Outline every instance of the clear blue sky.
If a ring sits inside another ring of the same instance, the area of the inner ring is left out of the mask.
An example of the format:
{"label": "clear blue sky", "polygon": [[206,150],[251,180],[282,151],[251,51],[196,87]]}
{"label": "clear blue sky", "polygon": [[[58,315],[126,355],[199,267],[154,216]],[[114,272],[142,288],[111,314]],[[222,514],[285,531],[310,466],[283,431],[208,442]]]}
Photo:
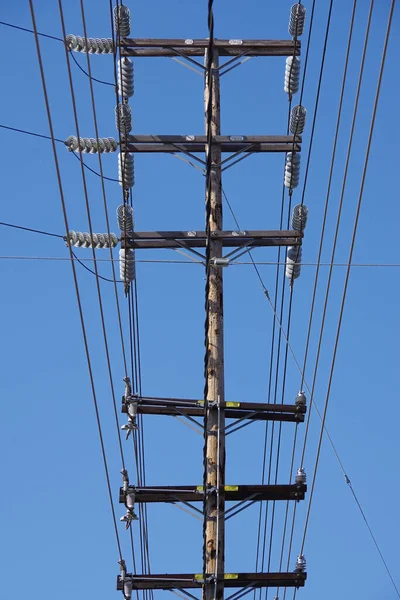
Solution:
{"label": "clear blue sky", "polygon": [[[2,539],[0,600],[23,594],[35,600],[119,597],[115,589],[118,561],[71,270],[68,261],[1,260],[1,332],[2,338],[0,443],[2,490],[0,505]],[[396,409],[398,398],[399,269],[360,268],[352,270],[327,420],[328,427],[398,585],[397,537],[400,529],[398,459],[400,449]],[[137,264],[143,384],[144,395],[202,398],[203,376],[204,271],[197,265]],[[329,445],[324,440],[305,549],[309,578],[299,597],[309,600],[361,597],[365,600],[396,597]],[[400,30],[400,10],[396,6],[354,257],[357,263],[399,263],[396,210],[399,70],[394,41]],[[241,265],[225,270],[226,392],[228,400],[266,401],[273,315],[251,266]],[[1,157],[2,191],[0,220],[65,234],[50,142],[2,130]],[[169,59],[144,59],[135,61],[135,95],[131,102],[135,133],[203,133],[202,78]],[[137,156],[134,199],[137,230],[204,228],[204,181],[199,172],[171,156]],[[303,248],[304,262],[316,262],[352,2],[335,0],[324,76],[305,200],[310,212]],[[284,58],[260,58],[249,61],[222,79],[222,134],[285,134],[288,100],[283,90]],[[1,124],[49,134],[33,36],[1,26],[3,57],[1,64]],[[224,187],[243,229],[273,229],[279,226],[283,162],[281,155],[259,155],[242,162],[224,175]],[[171,418],[145,418],[146,469],[148,485],[199,484],[202,479],[202,437]],[[376,1],[336,262],[347,259],[390,0]],[[151,568],[153,572],[200,572],[202,544],[201,523],[172,506],[149,506]],[[77,267],[117,515],[124,512],[118,502],[120,464],[94,276]],[[286,38],[290,1],[215,0],[215,36],[223,38]],[[206,0],[129,2],[134,37],[207,37]],[[323,259],[329,261],[369,2],[359,0]],[[63,45],[43,38],[41,44],[56,136],[63,139],[75,133]],[[260,483],[265,425],[256,424],[228,438],[227,483]],[[254,571],[258,509],[254,507],[228,522],[226,571]],[[304,137],[301,186],[294,192],[294,201],[300,201],[329,1],[318,0],[304,98],[309,117]],[[62,240],[1,228],[0,256],[69,256]],[[60,145],[58,150],[71,229],[86,231],[87,222],[79,163]],[[315,398],[323,408],[345,271],[337,266],[334,275]],[[315,268],[306,266],[295,285],[291,340],[300,362],[303,358]],[[112,284],[101,283],[118,404],[123,391],[123,368]],[[95,84],[100,135],[116,137],[114,116],[115,96],[112,87]],[[94,137],[88,79],[73,65],[81,134]],[[93,38],[110,36],[109,2],[85,2],[88,31]],[[62,36],[57,1],[35,2],[39,31]],[[106,231],[100,179],[88,172],[87,179],[94,231]],[[12,2],[0,8],[0,20],[31,28],[28,2]],[[311,382],[328,268],[323,266],[306,380]],[[287,484],[294,426],[283,426],[279,481]],[[305,463],[310,483],[321,423],[313,416]],[[69,0],[64,7],[68,32],[83,34],[78,0]],[[112,57],[92,56],[93,75],[108,82],[113,78]],[[117,232],[115,211],[122,197],[117,183],[105,182],[112,229]],[[284,402],[293,403],[301,378],[290,357]],[[271,570],[278,570],[284,507],[277,510]],[[300,545],[307,502],[298,506],[291,570]],[[103,156],[104,174],[117,178],[117,155]],[[259,267],[267,288],[273,293],[276,267]],[[254,253],[258,260],[276,261],[276,250],[266,249]],[[178,258],[167,251],[137,254],[138,258]],[[132,482],[135,468],[130,444],[124,444]],[[130,568],[128,535],[119,527],[125,556]],[[111,275],[109,263],[100,263],[100,273]],[[225,228],[233,228],[232,218],[225,209]],[[85,161],[97,170],[97,157],[88,156]],[[87,58],[75,55],[84,67]],[[281,374],[277,398],[281,402]],[[89,259],[89,250],[78,254]]]}

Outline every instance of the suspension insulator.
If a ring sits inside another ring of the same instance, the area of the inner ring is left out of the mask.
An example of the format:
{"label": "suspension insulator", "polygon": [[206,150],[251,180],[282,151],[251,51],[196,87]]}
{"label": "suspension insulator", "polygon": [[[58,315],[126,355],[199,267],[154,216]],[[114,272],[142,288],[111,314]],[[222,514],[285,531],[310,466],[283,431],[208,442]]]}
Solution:
{"label": "suspension insulator", "polygon": [[130,106],[127,104],[123,104],[119,103],[115,108],[116,127],[119,132],[126,136],[128,135],[132,128],[132,112]]}
{"label": "suspension insulator", "polygon": [[299,277],[301,269],[302,247],[300,246],[290,246],[287,251],[286,264],[286,268],[285,275],[291,282]]}
{"label": "suspension insulator", "polygon": [[119,253],[120,265],[120,278],[125,284],[129,284],[135,280],[135,253],[133,249],[120,249]]}
{"label": "suspension insulator", "polygon": [[295,405],[298,406],[306,406],[306,397],[303,391],[301,390],[300,390],[297,395],[295,401]]}
{"label": "suspension insulator", "polygon": [[86,232],[69,231],[68,236],[69,245],[77,247],[92,248],[101,249],[105,248],[116,247],[118,243],[118,238],[114,233],[108,234],[93,233],[92,235]]}
{"label": "suspension insulator", "polygon": [[133,96],[134,92],[134,74],[133,61],[126,57],[124,57],[119,60],[118,65],[118,93],[120,97],[124,98],[128,98]]}
{"label": "suspension insulator", "polygon": [[294,207],[292,215],[292,227],[295,231],[304,232],[307,223],[308,213],[308,208],[304,205],[299,204]]}
{"label": "suspension insulator", "polygon": [[307,110],[301,105],[297,105],[292,108],[290,120],[290,125],[289,127],[291,132],[295,135],[300,135],[303,133],[305,126]]}
{"label": "suspension insulator", "polygon": [[306,14],[306,10],[305,6],[299,3],[295,3],[291,8],[288,31],[291,36],[296,38],[302,35],[304,30],[304,26]]}
{"label": "suspension insulator", "polygon": [[118,175],[120,185],[125,189],[133,188],[134,183],[134,159],[133,154],[129,153],[119,153],[118,158]]}
{"label": "suspension insulator", "polygon": [[291,95],[297,92],[299,88],[300,72],[300,59],[295,56],[289,56],[286,60],[285,76],[284,87],[284,91]]}
{"label": "suspension insulator", "polygon": [[306,473],[304,468],[300,467],[297,471],[297,473],[295,477],[295,483],[298,484],[305,484],[306,482]]}
{"label": "suspension insulator", "polygon": [[117,35],[118,35],[122,38],[128,37],[130,33],[130,12],[129,8],[122,4],[115,7],[114,10],[114,24]]}
{"label": "suspension insulator", "polygon": [[111,38],[86,38],[69,34],[66,38],[66,44],[68,49],[77,52],[87,53],[94,54],[110,54],[114,53],[114,44]]}
{"label": "suspension insulator", "polygon": [[302,573],[305,572],[306,568],[306,560],[304,555],[301,554],[297,556],[294,572],[298,573]]}
{"label": "suspension insulator", "polygon": [[122,232],[126,231],[127,232],[132,232],[134,228],[134,222],[133,209],[129,204],[120,205],[117,209],[117,219],[119,228]]}
{"label": "suspension insulator", "polygon": [[299,183],[300,173],[300,154],[289,152],[286,155],[285,171],[284,176],[284,185],[288,188],[293,189],[297,187]]}
{"label": "suspension insulator", "polygon": [[98,153],[108,153],[117,151],[118,145],[117,141],[113,138],[100,138],[97,140],[94,138],[86,138],[82,137],[78,139],[76,136],[69,136],[64,143],[69,151],[72,152],[72,151],[79,152],[79,148],[82,153],[89,153],[93,154]]}

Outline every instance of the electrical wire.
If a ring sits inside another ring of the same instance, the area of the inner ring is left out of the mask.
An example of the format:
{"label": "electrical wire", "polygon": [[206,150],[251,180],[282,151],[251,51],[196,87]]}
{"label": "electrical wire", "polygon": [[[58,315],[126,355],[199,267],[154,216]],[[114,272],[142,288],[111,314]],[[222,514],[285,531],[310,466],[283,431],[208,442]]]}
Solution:
{"label": "electrical wire", "polygon": [[[354,250],[366,179],[377,111],[387,52],[395,4],[396,0],[392,0],[389,12],[388,20],[377,85],[375,95],[363,168],[359,193],[350,249],[348,263],[351,264]],[[301,553],[303,553],[306,536],[308,527],[318,467],[323,436],[333,377],[340,335],[349,280],[351,271],[350,265],[346,271],[346,275],[345,279],[337,329],[336,333],[333,353],[323,414],[315,464],[307,510],[301,547]],[[385,566],[397,593],[400,598],[399,592],[385,562]],[[296,590],[293,595],[296,596]]]}
{"label": "electrical wire", "polygon": [[[101,448],[111,510],[119,557],[122,561],[122,553],[113,500],[107,460],[102,431],[92,368],[89,348],[83,314],[79,288],[74,261],[71,260],[71,264],[80,319],[83,339],[92,393],[98,431]],[[41,52],[37,31],[35,14],[33,0],[29,0],[29,3],[33,26],[34,35],[42,85],[46,110],[49,126],[53,153],[63,214],[64,222],[67,236],[69,230],[67,213],[62,181],[54,136],[52,119]],[[71,247],[69,247],[71,259],[72,257],[72,252]]]}
{"label": "electrical wire", "polygon": [[[101,324],[110,388],[114,412],[122,469],[125,469],[125,460],[121,437],[116,400],[115,390],[111,365],[111,359],[109,350],[108,339],[105,322],[105,317],[102,296],[96,259],[96,252],[94,247],[92,247],[92,254],[94,262],[94,269],[96,276],[96,282],[97,298],[99,306]],[[68,49],[64,45],[67,67],[68,77],[73,113],[76,130],[78,139],[80,138],[79,125],[76,100]],[[83,190],[90,235],[93,236],[93,231],[91,213],[85,171],[81,163],[81,170]],[[58,0],[58,5],[62,29],[64,39],[66,36],[64,14],[62,0]],[[86,39],[86,26],[83,15],[83,23]],[[80,157],[82,152],[80,146],[79,151]],[[114,270],[114,262],[112,266]],[[97,139],[98,134],[96,130]]]}
{"label": "electrical wire", "polygon": [[[74,55],[72,50],[70,50],[71,57],[75,63],[78,68],[88,77],[97,82],[106,85],[112,86],[115,84],[108,82],[104,81],[96,78],[92,76],[87,72],[85,70],[79,63]],[[0,21],[0,25],[6,26],[14,29],[34,34],[34,31],[28,28],[25,28],[17,25],[2,21]],[[37,35],[46,38],[65,43],[63,39],[58,37],[43,33],[38,32]]]}
{"label": "electrical wire", "polygon": [[[49,136],[29,131],[0,124],[0,128],[1,128],[28,135],[45,139],[52,140]],[[90,167],[84,162],[82,157],[74,152],[69,153],[83,163],[84,167],[94,174],[106,180],[115,182],[119,183],[118,179],[102,176],[96,171]],[[65,147],[65,141],[58,138],[54,138],[55,142],[62,143]]]}

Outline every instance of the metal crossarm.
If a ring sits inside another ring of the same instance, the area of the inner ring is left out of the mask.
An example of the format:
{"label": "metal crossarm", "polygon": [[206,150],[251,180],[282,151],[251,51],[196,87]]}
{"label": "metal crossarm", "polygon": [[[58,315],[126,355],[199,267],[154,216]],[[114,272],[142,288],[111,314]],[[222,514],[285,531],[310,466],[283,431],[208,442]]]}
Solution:
{"label": "metal crossarm", "polygon": [[[225,409],[225,415],[227,419],[237,419],[291,422],[303,422],[306,411],[306,406],[301,405],[270,404],[250,402],[228,402],[221,403]],[[137,412],[141,414],[164,415],[171,416],[184,415],[192,417],[202,417],[204,414],[204,400],[164,398],[138,397],[138,401]],[[123,397],[122,412],[126,414],[127,408]]]}
{"label": "metal crossarm", "polygon": [[[249,498],[253,501],[303,500],[307,489],[306,484],[293,484],[289,485],[224,485],[225,497],[226,502],[233,501],[247,501]],[[126,492],[121,486],[119,499],[120,503],[125,503],[126,494],[132,492],[135,494],[135,503],[171,503],[183,501],[186,502],[203,502],[204,496],[204,490],[203,486],[181,486],[162,486],[140,487],[130,486]]]}
{"label": "metal crossarm", "polygon": [[[305,572],[299,573],[284,572],[280,573],[225,573],[223,580],[224,589],[233,588],[251,587],[255,589],[259,588],[274,587],[292,587],[296,588],[303,587],[307,576]],[[160,590],[183,589],[201,589],[204,582],[202,574],[194,574],[157,574],[135,575],[127,574],[126,578],[132,582],[132,589],[137,590],[159,589]],[[120,576],[117,577],[117,590],[123,590],[123,582]]]}

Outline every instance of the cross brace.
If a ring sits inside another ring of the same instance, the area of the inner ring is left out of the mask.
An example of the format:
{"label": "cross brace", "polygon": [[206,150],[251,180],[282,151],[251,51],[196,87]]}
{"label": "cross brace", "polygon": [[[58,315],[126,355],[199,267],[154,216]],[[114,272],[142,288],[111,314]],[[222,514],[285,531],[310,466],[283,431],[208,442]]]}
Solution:
{"label": "cross brace", "polygon": [[[241,501],[249,499],[256,501],[303,500],[307,489],[306,484],[294,484],[290,485],[225,485],[225,501]],[[195,502],[202,502],[204,498],[204,490],[203,486],[163,486],[141,487],[130,486],[127,493],[134,492],[135,496],[135,503],[145,503],[149,502],[156,503]],[[119,502],[125,504],[125,492],[121,486],[120,491]]]}
{"label": "cross brace", "polygon": [[[138,38],[125,38],[118,41],[122,56],[153,57],[168,57],[180,55],[185,57],[198,56],[204,57],[204,54],[209,45],[209,39],[160,39]],[[247,56],[285,56],[300,55],[301,41],[289,40],[268,40],[214,39],[214,46],[220,56],[236,56],[244,54]]]}
{"label": "cross brace", "polygon": [[[303,422],[306,411],[306,407],[302,405],[268,404],[249,402],[223,402],[221,404],[225,410],[225,416],[229,419],[244,419],[268,421],[297,422]],[[137,397],[138,405],[137,412],[140,414],[154,414],[172,416],[176,416],[183,413],[189,416],[202,418],[204,415],[204,401],[200,400],[186,399],[162,398]],[[125,399],[123,396],[122,412],[126,413]]]}
{"label": "cross brace", "polygon": [[[183,243],[187,248],[205,248],[207,241],[207,235],[205,231],[162,231],[140,232],[136,231],[125,234],[121,233],[121,247],[141,249],[148,248],[181,248]],[[297,246],[301,244],[302,233],[292,230],[272,230],[268,231],[219,231],[211,233],[211,238],[221,240],[223,247],[237,247],[244,246],[248,247],[271,246]]]}
{"label": "cross brace", "polygon": [[[250,587],[254,588],[273,587],[303,587],[307,577],[307,573],[296,573],[285,572],[281,573],[226,573],[224,577],[224,588],[233,588]],[[203,574],[157,574],[135,575],[127,574],[126,577],[132,581],[132,587],[134,590],[153,589],[159,589],[163,590],[201,588],[203,583]],[[117,577],[117,590],[123,590],[123,582],[120,576]]]}

